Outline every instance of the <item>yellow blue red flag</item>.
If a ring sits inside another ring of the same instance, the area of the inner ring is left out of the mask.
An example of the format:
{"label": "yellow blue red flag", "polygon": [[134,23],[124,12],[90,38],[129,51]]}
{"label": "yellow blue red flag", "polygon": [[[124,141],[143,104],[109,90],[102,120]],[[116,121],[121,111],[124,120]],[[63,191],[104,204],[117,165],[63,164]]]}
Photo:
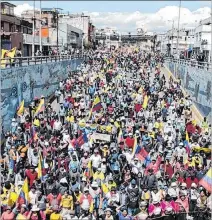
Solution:
{"label": "yellow blue red flag", "polygon": [[199,181],[199,185],[202,185],[207,191],[211,193],[212,191],[212,168],[210,168],[204,177]]}

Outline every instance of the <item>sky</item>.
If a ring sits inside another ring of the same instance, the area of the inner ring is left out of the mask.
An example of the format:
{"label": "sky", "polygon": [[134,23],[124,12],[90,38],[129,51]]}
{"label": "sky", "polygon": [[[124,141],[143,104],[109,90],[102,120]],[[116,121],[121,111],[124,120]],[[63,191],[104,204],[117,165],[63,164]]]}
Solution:
{"label": "sky", "polygon": [[[112,27],[116,28],[121,32],[127,32],[129,31],[134,32],[138,28],[142,28],[147,31],[158,31],[162,32],[172,27],[172,20],[174,20],[174,27],[177,28],[177,24],[179,1],[42,1],[42,7],[49,8],[57,7],[62,8],[64,13],[68,11],[71,13],[80,13],[84,12],[85,15],[90,15],[93,23],[97,28]],[[210,1],[182,1],[181,6],[182,7],[181,14],[180,28],[188,27],[192,27],[197,25],[200,20],[206,18],[210,16],[210,10],[211,5]],[[33,1],[9,1],[18,6],[15,11],[16,15],[21,15],[21,12],[25,10],[29,10],[33,8]],[[40,7],[40,1],[35,1],[35,7],[38,8]]]}

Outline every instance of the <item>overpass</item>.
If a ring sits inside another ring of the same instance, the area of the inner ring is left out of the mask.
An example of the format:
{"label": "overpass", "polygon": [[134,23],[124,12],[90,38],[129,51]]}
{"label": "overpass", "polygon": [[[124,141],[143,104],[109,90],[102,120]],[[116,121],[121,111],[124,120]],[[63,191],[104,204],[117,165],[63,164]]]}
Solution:
{"label": "overpass", "polygon": [[135,35],[127,34],[123,35],[115,34],[108,35],[104,34],[97,34],[95,37],[97,42],[102,42],[103,44],[107,44],[108,41],[110,41],[109,44],[111,44],[111,45],[119,43],[119,46],[123,44],[135,44],[139,45],[144,44],[149,45],[149,49],[150,48],[154,46],[154,41],[155,37],[154,36],[146,35]]}

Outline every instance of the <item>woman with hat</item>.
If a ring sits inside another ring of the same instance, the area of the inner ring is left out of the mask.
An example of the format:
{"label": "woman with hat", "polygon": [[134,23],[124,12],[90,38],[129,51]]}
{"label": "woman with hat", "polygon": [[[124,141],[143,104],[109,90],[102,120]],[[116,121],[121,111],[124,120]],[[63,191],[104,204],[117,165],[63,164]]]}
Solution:
{"label": "woman with hat", "polygon": [[170,220],[174,219],[174,216],[176,204],[175,205],[174,199],[173,201],[171,197],[168,193],[165,198],[161,203],[162,211],[163,215],[165,215],[164,218],[166,220]]}
{"label": "woman with hat", "polygon": [[104,219],[107,220],[114,220],[114,218],[112,214],[112,210],[110,208],[106,208],[104,212],[105,212],[105,216]]}
{"label": "woman with hat", "polygon": [[160,203],[160,199],[157,197],[155,197],[152,202],[149,206],[148,208],[149,216],[153,217],[154,218],[160,217],[162,214],[162,208]]}
{"label": "woman with hat", "polygon": [[141,201],[139,205],[140,211],[139,209],[139,213],[136,215],[136,219],[139,220],[146,220],[147,219],[149,215],[148,216],[147,203],[146,201]]}
{"label": "woman with hat", "polygon": [[34,220],[46,220],[46,216],[45,216],[44,212],[40,211],[40,209],[36,206],[38,205],[33,205],[27,217],[27,219]]}
{"label": "woman with hat", "polygon": [[15,216],[14,212],[12,210],[11,206],[6,206],[6,210],[3,212],[1,216],[1,220],[14,220]]}
{"label": "woman with hat", "polygon": [[17,214],[16,219],[17,220],[25,220],[29,219],[27,217],[29,213],[29,212],[26,205],[24,204],[21,205],[20,209],[18,209],[19,204],[17,202],[17,204],[14,210],[12,211]]}
{"label": "woman with hat", "polygon": [[180,191],[179,196],[179,197],[176,201],[176,211],[177,215],[176,216],[176,220],[186,220],[187,215],[189,211],[189,206],[187,194],[186,195],[185,191]]}

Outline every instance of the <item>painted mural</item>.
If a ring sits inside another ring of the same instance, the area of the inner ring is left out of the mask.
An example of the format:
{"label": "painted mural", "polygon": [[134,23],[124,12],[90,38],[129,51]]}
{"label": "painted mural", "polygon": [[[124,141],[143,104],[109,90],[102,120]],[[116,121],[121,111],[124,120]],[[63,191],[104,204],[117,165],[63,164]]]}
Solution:
{"label": "painted mural", "polygon": [[76,70],[77,66],[82,62],[82,59],[76,59],[72,60],[69,60],[58,62],[41,64],[22,67],[17,67],[5,69],[1,69],[1,114],[2,124],[5,131],[9,128],[11,121],[15,114],[20,102],[24,99],[26,107],[35,97],[40,97],[42,94],[46,97],[52,95],[58,86],[59,81],[64,79],[68,77],[68,72]]}
{"label": "painted mural", "polygon": [[183,86],[193,99],[194,102],[197,107],[202,115],[207,116],[211,115],[212,99],[212,78],[211,76],[212,72],[208,70],[189,66],[186,65],[167,62],[166,65],[172,73],[176,73],[173,75],[178,75],[178,76],[181,80]]}

